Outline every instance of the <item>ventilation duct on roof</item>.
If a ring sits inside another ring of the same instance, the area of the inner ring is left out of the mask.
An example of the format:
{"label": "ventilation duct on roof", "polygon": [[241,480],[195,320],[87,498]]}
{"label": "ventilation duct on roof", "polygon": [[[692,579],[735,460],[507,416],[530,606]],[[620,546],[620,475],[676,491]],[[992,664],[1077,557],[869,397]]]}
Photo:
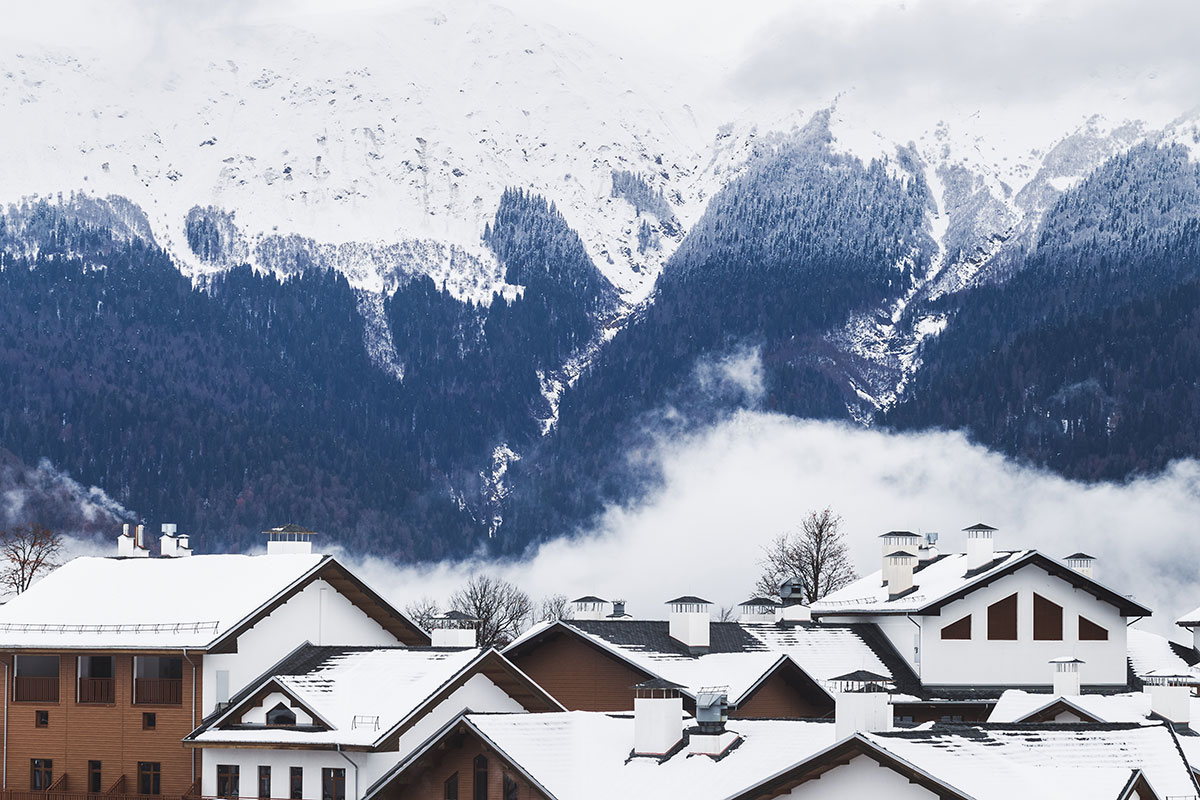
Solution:
{"label": "ventilation duct on roof", "polygon": [[696,716],[697,728],[692,733],[689,740],[689,753],[716,756],[721,755],[739,739],[738,735],[725,729],[728,716],[728,703],[727,699],[728,687],[723,686],[701,688],[696,697]]}

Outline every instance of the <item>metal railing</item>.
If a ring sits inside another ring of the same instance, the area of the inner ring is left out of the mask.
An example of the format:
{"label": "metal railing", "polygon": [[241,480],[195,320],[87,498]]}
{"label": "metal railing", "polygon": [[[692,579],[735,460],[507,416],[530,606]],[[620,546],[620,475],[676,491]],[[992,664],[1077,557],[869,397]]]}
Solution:
{"label": "metal railing", "polygon": [[146,623],[126,624],[69,624],[47,623],[0,623],[0,633],[9,632],[24,632],[70,634],[80,633],[111,634],[143,634],[216,632],[221,624],[217,621],[195,622]]}
{"label": "metal railing", "polygon": [[62,791],[52,790],[30,791],[0,790],[0,800],[197,800],[195,795],[147,795],[108,793],[91,793],[76,791]]}
{"label": "metal railing", "polygon": [[183,697],[182,679],[154,679],[140,678],[134,680],[134,705],[181,705]]}
{"label": "metal railing", "polygon": [[57,703],[59,699],[59,677],[43,677],[23,676],[17,675],[14,680],[14,702],[42,702]]}
{"label": "metal railing", "polygon": [[78,678],[77,702],[84,704],[111,704],[115,702],[115,681],[111,678]]}

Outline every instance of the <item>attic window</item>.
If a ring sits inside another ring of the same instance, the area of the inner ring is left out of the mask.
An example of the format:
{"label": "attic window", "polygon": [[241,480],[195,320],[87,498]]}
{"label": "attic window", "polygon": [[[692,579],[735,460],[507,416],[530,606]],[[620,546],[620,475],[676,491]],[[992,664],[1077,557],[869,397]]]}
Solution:
{"label": "attic window", "polygon": [[1034,593],[1033,611],[1034,641],[1061,641],[1063,637],[1063,608],[1038,594]]}
{"label": "attic window", "polygon": [[1084,641],[1107,641],[1109,637],[1107,629],[1089,620],[1082,616],[1079,616],[1079,640]]}
{"label": "attic window", "polygon": [[987,610],[987,639],[994,641],[1012,641],[1017,640],[1017,603],[1018,595],[1015,593],[989,606]]}
{"label": "attic window", "polygon": [[266,724],[269,726],[295,726],[297,723],[297,718],[295,712],[282,703],[280,703],[266,713]]}
{"label": "attic window", "polygon": [[941,639],[946,640],[970,640],[971,636],[971,615],[968,615],[960,619],[945,626],[941,630]]}

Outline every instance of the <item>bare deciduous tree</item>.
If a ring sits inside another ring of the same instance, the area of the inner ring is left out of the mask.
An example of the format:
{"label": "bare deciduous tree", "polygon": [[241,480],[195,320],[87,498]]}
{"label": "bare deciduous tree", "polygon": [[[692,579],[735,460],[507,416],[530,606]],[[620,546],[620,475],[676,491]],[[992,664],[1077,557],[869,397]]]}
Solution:
{"label": "bare deciduous tree", "polygon": [[520,633],[523,624],[532,612],[532,604],[528,595],[512,583],[489,575],[477,574],[472,576],[464,587],[454,593],[450,599],[451,608],[464,613],[478,620],[478,644],[482,647],[507,644]]}
{"label": "bare deciduous tree", "polygon": [[61,537],[42,525],[33,524],[26,526],[18,526],[0,532],[0,585],[17,594],[27,590],[34,580],[43,573],[51,571],[58,566],[57,558],[60,554],[62,546]]}
{"label": "bare deciduous tree", "polygon": [[426,631],[431,630],[431,620],[440,614],[438,603],[428,596],[423,596],[418,600],[407,605],[404,610],[409,619]]}
{"label": "bare deciduous tree", "polygon": [[538,607],[537,618],[539,622],[571,619],[574,615],[566,595],[562,594],[553,594],[542,599]]}
{"label": "bare deciduous tree", "polygon": [[734,607],[724,606],[720,606],[716,615],[716,621],[721,622],[728,622],[735,621],[736,617],[736,611]]}
{"label": "bare deciduous tree", "polygon": [[780,535],[768,546],[764,548],[764,557],[759,561],[762,572],[755,586],[755,593],[767,597],[777,597],[780,582],[795,577],[799,579],[803,588],[802,602],[810,604],[853,581],[856,577],[850,561],[842,529],[842,518],[827,507],[820,511],[810,511],[804,518],[799,528]]}

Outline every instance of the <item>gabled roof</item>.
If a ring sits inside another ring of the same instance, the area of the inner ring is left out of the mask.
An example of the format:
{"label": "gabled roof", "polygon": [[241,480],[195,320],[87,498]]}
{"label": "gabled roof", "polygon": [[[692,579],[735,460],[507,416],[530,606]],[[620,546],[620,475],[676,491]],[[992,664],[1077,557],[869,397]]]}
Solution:
{"label": "gabled roof", "polygon": [[710,648],[700,656],[670,637],[668,621],[631,620],[567,620],[535,626],[508,646],[504,652],[515,660],[556,634],[576,636],[647,675],[661,677],[689,686],[690,693],[706,685],[728,685],[730,701],[735,703],[785,656],[813,680],[825,688],[833,677],[858,669],[868,669],[895,681],[903,691],[919,692],[916,676],[873,625],[819,625],[811,623],[774,624],[710,623]]}
{"label": "gabled roof", "polygon": [[182,558],[149,558],[127,559],[85,557],[72,560],[0,608],[0,648],[74,649],[194,649],[215,652],[232,649],[237,637],[317,579],[326,581],[404,644],[428,645],[428,635],[329,555],[292,554],[288,555],[199,555]]}
{"label": "gabled roof", "polygon": [[796,757],[825,748],[835,737],[835,726],[830,722],[765,720],[737,720],[729,722],[729,729],[737,732],[743,740],[720,758],[688,754],[686,747],[665,760],[630,757],[634,739],[634,716],[591,712],[570,712],[558,714],[525,715],[505,714],[468,714],[452,722],[399,763],[363,794],[364,800],[388,795],[387,787],[420,770],[426,760],[436,757],[458,737],[474,737],[551,800],[607,800],[614,797],[643,798],[723,798],[794,761]]}
{"label": "gabled roof", "polygon": [[[290,658],[238,697],[225,711],[210,718],[184,741],[197,746],[260,746],[267,743],[283,746],[322,749],[341,746],[357,749],[395,749],[399,736],[474,676],[484,675],[528,711],[563,711],[563,707],[496,650],[425,648],[320,647],[309,645],[294,652]],[[283,692],[323,724],[324,730],[239,725],[241,717],[275,691]]]}
{"label": "gabled roof", "polygon": [[1200,607],[1199,607],[1184,615],[1178,620],[1176,624],[1182,627],[1192,628],[1193,627],[1200,627]]}
{"label": "gabled roof", "polygon": [[939,796],[975,800],[1058,800],[1065,797],[1129,799],[1133,787],[1153,786],[1159,797],[1191,797],[1197,794],[1197,785],[1170,728],[1162,724],[1109,725],[1074,723],[1041,725],[935,725],[917,730],[858,734],[804,760],[736,796],[734,800],[748,800],[787,791],[862,756],[884,765]]}
{"label": "gabled roof", "polygon": [[1194,648],[1171,641],[1160,635],[1131,626],[1127,633],[1127,652],[1130,669],[1140,682],[1153,673],[1164,674],[1195,674],[1200,676],[1200,670],[1195,669],[1200,663],[1200,655]]}
{"label": "gabled roof", "polygon": [[1143,722],[1151,717],[1150,694],[1143,692],[1131,692],[1111,695],[1093,694],[1065,697],[1044,693],[1034,693],[1016,689],[1003,692],[987,720],[992,723],[1052,722],[1053,718],[1064,711],[1069,711],[1077,715],[1083,722],[1106,723],[1122,723]]}
{"label": "gabled roof", "polygon": [[909,614],[936,614],[946,605],[968,595],[973,591],[1028,566],[1035,566],[1117,608],[1122,616],[1150,616],[1151,610],[1056,560],[1032,550],[997,552],[992,562],[974,570],[968,569],[967,555],[962,553],[941,555],[918,566],[914,571],[914,590],[898,596],[891,596],[880,572],[872,573],[814,603],[810,608],[813,618],[823,616]]}

